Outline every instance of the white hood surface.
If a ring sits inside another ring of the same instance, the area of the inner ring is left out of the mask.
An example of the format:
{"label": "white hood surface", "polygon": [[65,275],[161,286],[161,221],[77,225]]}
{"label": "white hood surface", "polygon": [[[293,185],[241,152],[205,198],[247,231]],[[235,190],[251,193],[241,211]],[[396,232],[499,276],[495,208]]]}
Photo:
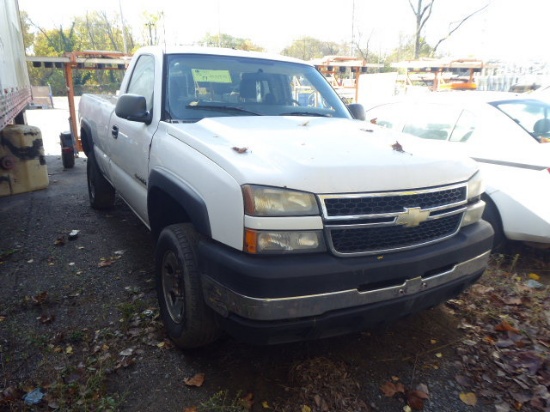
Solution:
{"label": "white hood surface", "polygon": [[442,148],[437,149],[438,159],[433,159],[434,147],[424,140],[395,133],[365,122],[342,119],[311,117],[228,117],[208,118],[192,124],[166,124],[168,133],[195,148],[233,176],[239,184],[252,184],[256,183],[312,192],[320,194],[383,191],[389,188],[415,189],[467,181],[478,169],[476,163],[463,156],[456,156]]}

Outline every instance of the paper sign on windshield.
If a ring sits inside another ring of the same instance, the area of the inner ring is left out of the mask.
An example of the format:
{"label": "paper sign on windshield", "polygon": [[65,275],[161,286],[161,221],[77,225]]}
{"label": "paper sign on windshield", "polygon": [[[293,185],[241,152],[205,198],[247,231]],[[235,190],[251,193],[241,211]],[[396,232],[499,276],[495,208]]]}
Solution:
{"label": "paper sign on windshield", "polygon": [[226,83],[232,83],[230,72],[227,70],[210,70],[196,69],[192,69],[193,78],[195,82]]}

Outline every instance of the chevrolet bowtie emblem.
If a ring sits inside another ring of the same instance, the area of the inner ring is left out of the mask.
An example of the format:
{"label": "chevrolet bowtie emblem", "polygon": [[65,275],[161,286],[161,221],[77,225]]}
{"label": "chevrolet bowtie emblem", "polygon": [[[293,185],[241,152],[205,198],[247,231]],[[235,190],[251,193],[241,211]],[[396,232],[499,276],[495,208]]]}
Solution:
{"label": "chevrolet bowtie emblem", "polygon": [[413,208],[406,208],[405,211],[397,216],[396,223],[398,225],[402,225],[406,227],[416,227],[421,223],[427,220],[430,214],[430,211],[425,211],[418,207]]}

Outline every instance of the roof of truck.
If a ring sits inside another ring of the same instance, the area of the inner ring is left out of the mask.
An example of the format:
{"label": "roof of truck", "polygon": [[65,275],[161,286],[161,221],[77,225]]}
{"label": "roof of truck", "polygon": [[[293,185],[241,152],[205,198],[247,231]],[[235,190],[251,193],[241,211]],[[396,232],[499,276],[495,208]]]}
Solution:
{"label": "roof of truck", "polygon": [[183,46],[145,46],[138,51],[143,52],[150,51],[157,54],[160,51],[165,54],[195,54],[216,55],[240,57],[256,58],[282,61],[312,65],[311,63],[298,59],[273,53],[267,53],[263,52],[239,50],[227,48],[217,47],[184,46]]}

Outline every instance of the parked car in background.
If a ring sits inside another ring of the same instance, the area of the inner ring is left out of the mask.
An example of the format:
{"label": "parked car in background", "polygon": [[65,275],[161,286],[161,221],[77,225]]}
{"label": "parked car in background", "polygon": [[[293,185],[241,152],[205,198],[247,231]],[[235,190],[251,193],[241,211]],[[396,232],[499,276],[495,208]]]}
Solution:
{"label": "parked car in background", "polygon": [[441,144],[454,144],[455,149],[464,153],[479,162],[487,183],[487,189],[484,198],[487,204],[483,218],[491,223],[495,231],[495,247],[502,246],[506,240],[521,241],[534,246],[550,248],[550,142],[550,101],[543,97],[538,98],[532,94],[518,95],[510,93],[475,92],[449,92],[445,93],[435,93],[399,98],[367,109],[366,119],[372,123],[434,141],[434,151]]}

